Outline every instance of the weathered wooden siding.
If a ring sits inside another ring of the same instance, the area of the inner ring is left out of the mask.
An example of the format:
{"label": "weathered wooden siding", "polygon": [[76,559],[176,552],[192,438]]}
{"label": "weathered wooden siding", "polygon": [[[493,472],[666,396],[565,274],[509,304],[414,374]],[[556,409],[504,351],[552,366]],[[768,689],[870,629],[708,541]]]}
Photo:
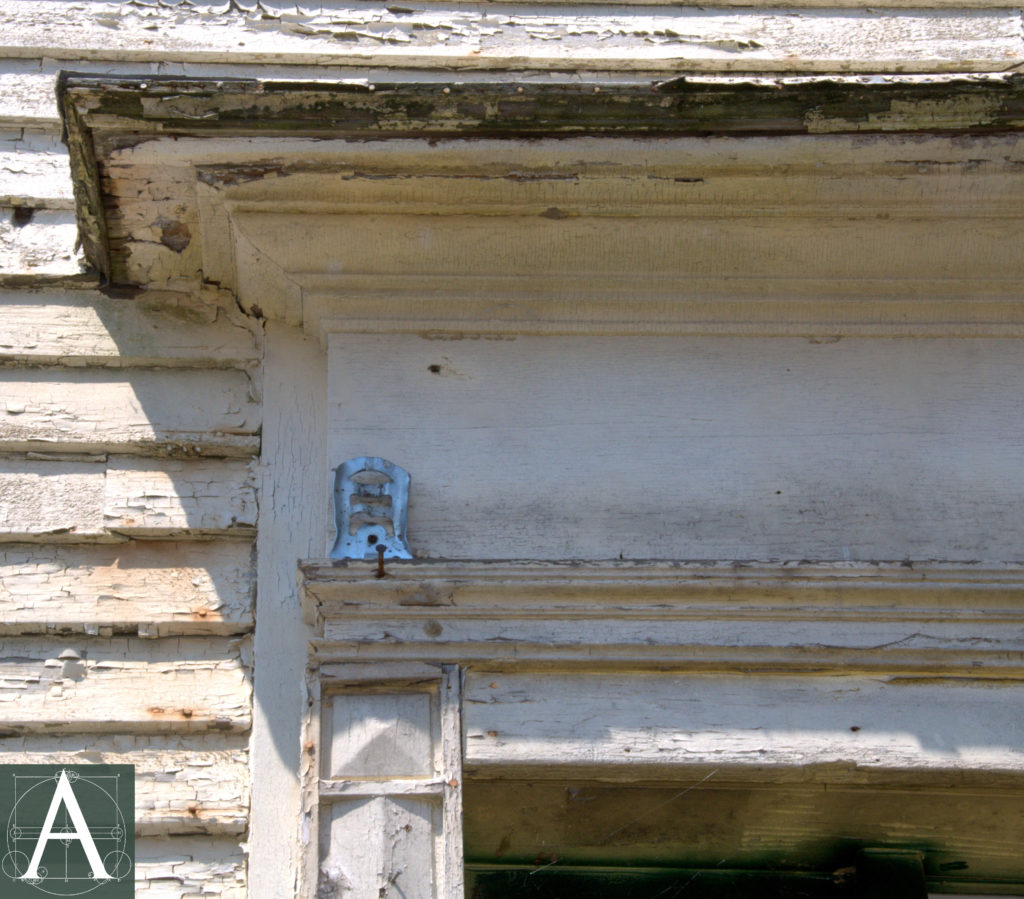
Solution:
{"label": "weathered wooden siding", "polygon": [[[260,431],[257,335],[230,305],[165,297],[138,300],[39,284],[0,291],[0,685],[0,757],[6,762],[128,763],[136,766],[137,895],[242,899],[246,894],[246,860],[242,846],[249,828],[249,734],[252,718],[253,541],[258,513],[254,474]],[[22,180],[5,193],[24,199],[42,183]]]}

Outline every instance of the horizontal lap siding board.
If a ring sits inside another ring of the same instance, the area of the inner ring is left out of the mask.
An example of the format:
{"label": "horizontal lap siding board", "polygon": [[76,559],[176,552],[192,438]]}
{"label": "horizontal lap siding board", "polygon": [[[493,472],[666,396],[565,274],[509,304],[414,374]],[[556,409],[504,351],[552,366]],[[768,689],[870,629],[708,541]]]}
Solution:
{"label": "horizontal lap siding board", "polygon": [[35,736],[0,739],[0,752],[5,764],[131,764],[135,766],[135,784],[136,834],[148,836],[171,834],[243,834],[247,828],[248,801],[248,739],[243,735],[107,735],[87,734],[75,736]]}
{"label": "horizontal lap siding board", "polygon": [[137,541],[113,545],[59,546],[40,544],[17,544],[0,547],[0,634],[17,634],[82,632],[102,634],[136,632],[148,637],[176,634],[233,634],[252,630],[254,583],[253,550],[249,541],[226,540],[189,542]]}
{"label": "horizontal lap siding board", "polygon": [[[129,299],[107,297],[97,291],[0,291],[0,362],[116,367],[140,366],[211,367],[246,367],[258,361],[257,341],[250,325],[224,308],[213,305],[184,304],[181,298],[170,294]],[[181,372],[168,372],[164,375],[172,384]],[[64,373],[70,381],[74,374]]]}
{"label": "horizontal lap siding board", "polygon": [[1008,69],[1021,55],[1020,15],[1014,9],[889,11],[884,17],[869,10],[784,11],[641,8],[608,11],[570,4],[540,7],[530,4],[483,10],[425,7],[414,10],[378,9],[369,17],[364,9],[342,4],[312,8],[261,6],[249,9],[206,2],[152,5],[94,2],[77,6],[34,0],[5,0],[0,5],[1,56],[38,58],[176,62],[193,61],[219,62],[408,65],[418,67],[576,69],[678,69],[724,71],[987,71]]}
{"label": "horizontal lap siding board", "polygon": [[[160,733],[245,732],[251,725],[251,675],[248,642],[221,638],[169,638],[154,640],[135,638],[65,638],[61,640],[23,637],[0,639],[0,731],[1,735],[96,733]],[[71,649],[81,660],[57,658],[62,651]]]}
{"label": "horizontal lap siding board", "polygon": [[23,223],[9,214],[0,216],[0,285],[14,276],[24,280],[26,275],[42,277],[75,279],[81,276],[82,263],[78,248],[78,229],[74,210],[44,209],[35,212],[30,220]]}
{"label": "horizontal lap siding board", "polygon": [[167,839],[144,838],[136,840],[136,899],[247,899],[247,861],[244,849],[231,839],[214,840],[207,837],[174,837]]}
{"label": "horizontal lap siding board", "polygon": [[155,537],[231,535],[250,536],[255,532],[257,508],[252,465],[247,459],[169,460],[111,456],[109,461],[66,461],[55,457],[42,460],[0,456],[0,540],[112,541],[134,536]]}
{"label": "horizontal lap siding board", "polygon": [[252,400],[249,379],[243,371],[232,371],[120,369],[115,370],[19,369],[0,369],[0,451],[57,450],[64,452],[132,452],[155,454],[251,455],[259,450],[259,405]]}
{"label": "horizontal lap siding board", "polygon": [[844,676],[652,675],[603,676],[469,671],[466,678],[465,705],[466,765],[556,765],[595,766],[720,765],[785,767],[812,764],[845,763],[883,769],[1024,771],[1024,740],[1019,723],[1024,712],[1024,687],[1017,681],[969,683],[959,679]]}

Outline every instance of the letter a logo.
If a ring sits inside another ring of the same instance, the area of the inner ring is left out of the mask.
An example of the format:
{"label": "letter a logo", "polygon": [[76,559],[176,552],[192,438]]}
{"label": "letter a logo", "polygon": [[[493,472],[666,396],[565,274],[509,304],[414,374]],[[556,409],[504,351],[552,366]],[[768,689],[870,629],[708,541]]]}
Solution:
{"label": "letter a logo", "polygon": [[[111,879],[105,868],[68,778],[66,770],[62,770],[41,832],[27,870],[20,879],[29,880],[38,879],[38,868],[47,840],[79,840],[92,868],[92,878],[107,880]],[[64,829],[54,834],[54,821],[62,804],[65,808],[74,826],[73,832],[69,833]]]}
{"label": "letter a logo", "polygon": [[134,899],[134,767],[123,765],[85,764],[37,764],[33,765],[0,765],[0,880],[0,899],[42,899],[46,897],[82,897],[88,895],[90,899]]}

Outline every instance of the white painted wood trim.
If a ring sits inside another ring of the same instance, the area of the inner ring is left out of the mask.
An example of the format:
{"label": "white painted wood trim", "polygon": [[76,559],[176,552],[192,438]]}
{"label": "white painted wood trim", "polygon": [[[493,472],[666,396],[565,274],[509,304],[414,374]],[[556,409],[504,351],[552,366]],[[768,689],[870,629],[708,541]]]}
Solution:
{"label": "white painted wood trim", "polygon": [[553,664],[600,669],[668,667],[690,670],[748,669],[940,672],[974,678],[1018,678],[1024,675],[1024,568],[1011,565],[980,568],[951,565],[916,566],[855,564],[763,566],[609,562],[520,562],[388,563],[388,578],[378,580],[370,563],[312,563],[303,567],[306,614],[318,623],[317,655],[324,660],[347,658],[511,665]]}
{"label": "white painted wood trim", "polygon": [[442,777],[442,828],[443,850],[440,866],[441,881],[438,891],[438,899],[464,899],[463,818],[462,794],[463,790],[463,681],[464,673],[458,665],[443,666],[440,690]]}

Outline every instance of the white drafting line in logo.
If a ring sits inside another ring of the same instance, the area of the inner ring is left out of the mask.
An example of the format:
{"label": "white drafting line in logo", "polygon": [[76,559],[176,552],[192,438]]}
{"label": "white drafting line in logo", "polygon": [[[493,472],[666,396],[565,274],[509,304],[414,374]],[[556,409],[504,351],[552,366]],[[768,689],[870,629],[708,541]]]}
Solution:
{"label": "white drafting line in logo", "polygon": [[[8,821],[7,834],[7,852],[2,859],[2,872],[10,879],[26,883],[45,893],[58,896],[76,896],[89,892],[106,883],[122,880],[132,872],[132,860],[125,851],[126,835],[125,822],[119,807],[119,774],[82,776],[79,772],[62,769],[53,775],[15,775],[15,802]],[[29,794],[53,781],[57,782],[42,826],[29,826],[27,821],[18,822],[18,807]],[[88,787],[93,801],[99,795],[103,805],[109,807],[102,823],[94,813],[92,827],[87,824],[74,789],[73,783]],[[86,875],[72,873],[68,851],[73,842],[79,842],[91,869]],[[49,841],[59,842],[64,848],[62,865],[54,865],[53,852],[47,858],[54,870],[40,864]],[[102,844],[105,851],[102,857],[97,843]],[[30,847],[31,858],[24,850]]]}

